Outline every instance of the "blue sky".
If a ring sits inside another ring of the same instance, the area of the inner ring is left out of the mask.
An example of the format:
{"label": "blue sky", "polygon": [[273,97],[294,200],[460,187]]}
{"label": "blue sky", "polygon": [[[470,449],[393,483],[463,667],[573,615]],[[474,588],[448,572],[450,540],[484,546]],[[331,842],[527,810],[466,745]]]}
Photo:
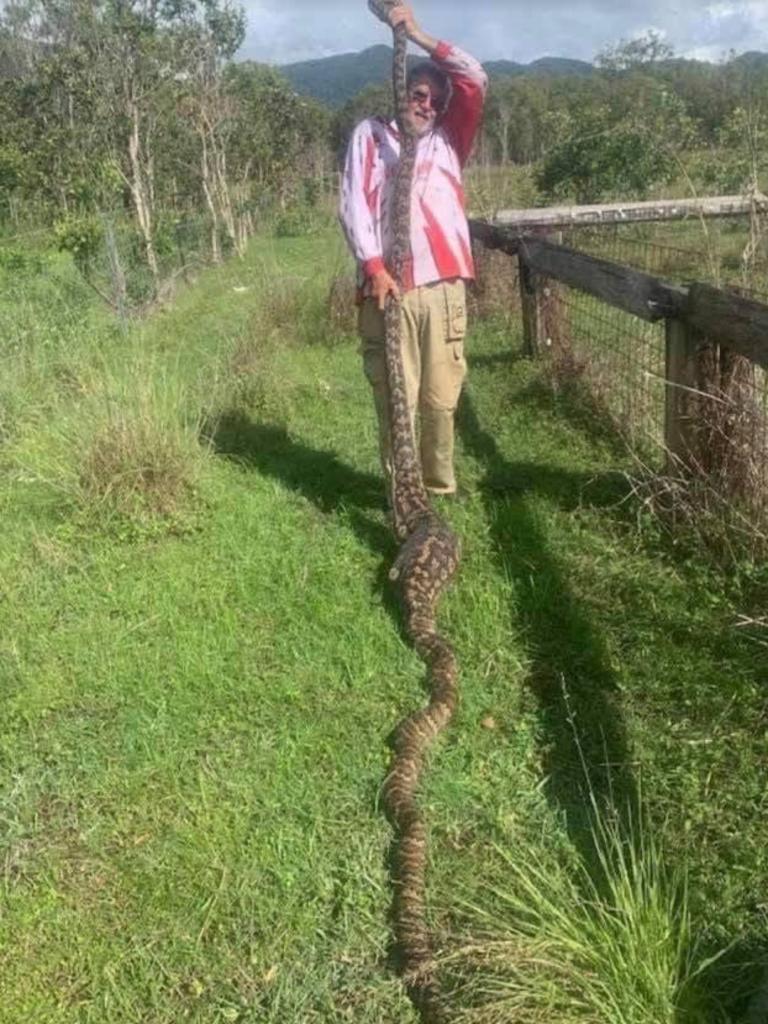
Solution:
{"label": "blue sky", "polygon": [[[768,50],[768,0],[534,0],[414,0],[413,8],[424,29],[437,36],[459,43],[483,60],[504,58],[525,63],[543,56],[560,56],[591,60],[600,49],[654,29],[681,55],[716,61],[731,51]],[[372,44],[390,41],[387,31],[368,10],[365,0],[242,0],[248,19],[247,37],[239,56],[277,64],[359,50]]]}

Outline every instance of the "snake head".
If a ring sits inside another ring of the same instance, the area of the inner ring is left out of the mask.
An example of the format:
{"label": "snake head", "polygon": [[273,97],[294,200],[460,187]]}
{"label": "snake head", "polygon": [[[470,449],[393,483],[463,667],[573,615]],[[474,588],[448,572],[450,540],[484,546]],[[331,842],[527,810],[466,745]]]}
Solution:
{"label": "snake head", "polygon": [[401,6],[402,0],[368,0],[368,6],[374,15],[389,26],[389,15],[393,7]]}

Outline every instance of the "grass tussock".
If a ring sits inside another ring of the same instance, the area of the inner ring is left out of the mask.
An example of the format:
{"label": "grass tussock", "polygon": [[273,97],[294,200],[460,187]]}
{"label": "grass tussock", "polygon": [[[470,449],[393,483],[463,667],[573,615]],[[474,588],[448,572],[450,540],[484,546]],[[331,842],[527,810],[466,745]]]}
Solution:
{"label": "grass tussock", "polygon": [[199,442],[197,398],[192,389],[151,357],[108,366],[102,360],[92,368],[85,387],[76,397],[61,403],[50,417],[22,435],[6,454],[11,476],[32,485],[56,505],[92,525],[108,525],[115,519],[137,523],[178,519],[193,509],[208,455],[206,447]]}
{"label": "grass tussock", "polygon": [[714,1024],[713,1008],[702,1009],[696,981],[714,960],[699,954],[692,927],[685,868],[668,867],[648,822],[641,820],[625,836],[615,816],[600,814],[594,805],[592,836],[596,860],[591,870],[583,862],[573,866],[526,846],[498,851],[506,881],[489,892],[492,909],[475,905],[467,908],[474,936],[455,956],[465,976],[470,1008],[457,1018],[466,1024],[638,1024]]}
{"label": "grass tussock", "polygon": [[122,516],[171,516],[181,511],[194,491],[199,469],[199,456],[187,438],[177,430],[168,430],[166,424],[149,415],[118,410],[92,437],[85,451],[78,475],[78,492],[84,506],[94,511],[106,511]]}

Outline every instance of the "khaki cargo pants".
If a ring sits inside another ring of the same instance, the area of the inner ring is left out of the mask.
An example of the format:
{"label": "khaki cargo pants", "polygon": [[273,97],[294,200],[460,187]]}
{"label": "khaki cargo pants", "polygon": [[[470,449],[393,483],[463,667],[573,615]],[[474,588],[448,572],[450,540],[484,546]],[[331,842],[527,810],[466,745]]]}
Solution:
{"label": "khaki cargo pants", "polygon": [[[417,409],[419,413],[419,446],[424,484],[433,493],[453,493],[456,489],[453,461],[454,449],[454,415],[467,367],[464,355],[464,343],[467,322],[465,285],[463,279],[418,287],[407,292],[402,301],[402,352],[407,396],[412,420]],[[360,308],[358,321],[364,370],[373,390],[379,426],[379,437],[382,466],[387,478],[391,473],[387,385],[384,343],[384,316],[372,299],[366,298]]]}

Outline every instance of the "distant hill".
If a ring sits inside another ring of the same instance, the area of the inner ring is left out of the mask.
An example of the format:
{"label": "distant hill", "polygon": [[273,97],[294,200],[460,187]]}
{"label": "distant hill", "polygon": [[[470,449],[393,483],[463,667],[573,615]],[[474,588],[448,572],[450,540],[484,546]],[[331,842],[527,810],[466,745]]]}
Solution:
{"label": "distant hill", "polygon": [[595,66],[587,62],[574,59],[551,57],[542,57],[528,64],[524,64],[503,60],[486,62],[484,66],[489,76],[496,77],[525,75],[558,77],[571,75],[584,76],[592,74]]}
{"label": "distant hill", "polygon": [[[380,44],[356,53],[349,53],[284,65],[279,68],[300,94],[311,96],[333,107],[340,106],[367,86],[388,81],[391,75],[392,51],[388,45]],[[592,73],[593,67],[587,62],[563,58],[543,57],[527,65],[505,60],[487,62],[485,66],[490,76],[547,75],[583,75]],[[414,63],[425,58],[411,55],[408,62]]]}
{"label": "distant hill", "polygon": [[743,66],[750,70],[760,70],[768,68],[768,53],[757,51],[748,51],[734,58],[730,63]]}
{"label": "distant hill", "polygon": [[356,53],[347,53],[324,58],[283,65],[279,69],[290,81],[299,94],[311,96],[333,107],[340,106],[370,84],[379,84],[391,78],[392,51],[389,46],[380,44]]}

